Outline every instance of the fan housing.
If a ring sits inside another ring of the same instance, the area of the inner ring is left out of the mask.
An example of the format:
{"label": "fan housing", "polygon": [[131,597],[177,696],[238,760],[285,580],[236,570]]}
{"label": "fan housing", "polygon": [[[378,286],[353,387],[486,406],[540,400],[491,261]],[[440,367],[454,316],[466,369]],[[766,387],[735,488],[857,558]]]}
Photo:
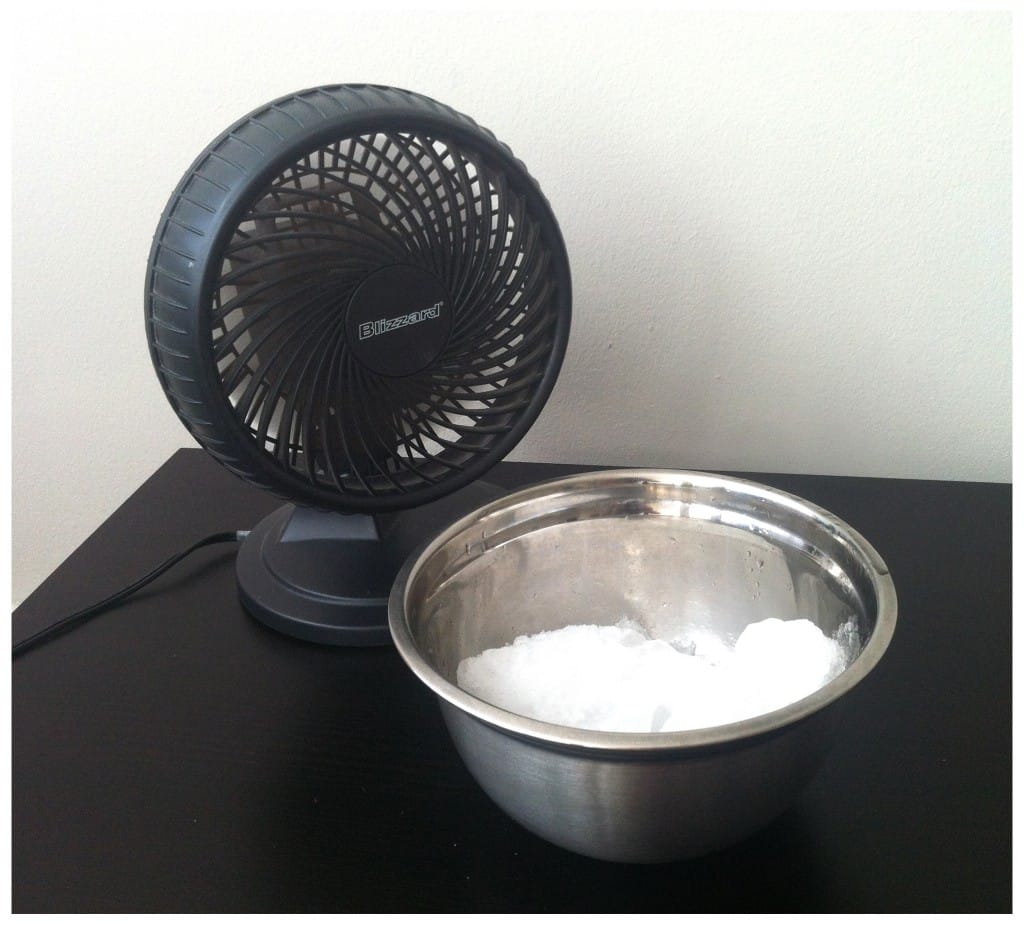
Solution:
{"label": "fan housing", "polygon": [[[571,286],[566,249],[550,206],[531,176],[505,145],[469,118],[427,97],[389,87],[335,84],[291,94],[261,107],[232,125],[199,154],[170,198],[154,237],[147,274],[146,327],[154,367],[171,405],[200,445],[237,475],[315,512],[340,512],[372,520],[332,519],[311,528],[317,513],[295,511],[255,531],[239,555],[239,584],[248,609],[287,632],[290,608],[344,599],[340,610],[379,609],[374,635],[386,642],[386,616],[379,601],[397,555],[482,499],[479,479],[521,439],[549,397],[566,349],[571,315]],[[371,542],[370,560],[388,563],[372,588],[337,588],[337,578],[362,542]],[[242,566],[256,555],[255,572],[297,601],[275,606],[274,618],[259,612],[268,594]],[[346,627],[341,613],[340,631],[309,629],[304,616],[297,634],[309,638],[366,636],[363,625]],[[295,580],[296,562],[317,561],[313,535],[324,551],[320,578]],[[409,530],[381,520],[381,515],[416,510]],[[278,548],[297,532],[308,548],[286,555]],[[393,550],[371,551],[391,535],[404,537]]]}

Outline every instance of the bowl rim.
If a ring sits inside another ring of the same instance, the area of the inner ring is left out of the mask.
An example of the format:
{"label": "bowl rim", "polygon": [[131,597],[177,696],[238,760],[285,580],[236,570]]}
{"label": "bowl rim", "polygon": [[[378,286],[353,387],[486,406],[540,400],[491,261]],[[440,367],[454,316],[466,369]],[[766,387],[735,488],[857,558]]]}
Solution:
{"label": "bowl rim", "polygon": [[[522,738],[570,748],[605,752],[642,753],[703,749],[775,733],[825,709],[863,680],[875,668],[887,649],[894,634],[898,608],[895,587],[886,563],[870,543],[852,526],[825,509],[798,496],[748,479],[691,470],[651,468],[597,469],[549,479],[515,490],[461,517],[411,553],[398,572],[388,600],[389,626],[397,651],[416,676],[444,702],[502,732]],[[474,523],[494,513],[541,499],[609,485],[642,484],[653,482],[670,485],[730,489],[785,508],[820,525],[847,544],[861,562],[874,591],[877,609],[874,631],[853,662],[841,673],[810,695],[773,711],[728,724],[673,732],[646,733],[602,731],[566,726],[522,716],[483,700],[458,687],[439,674],[419,653],[406,616],[407,593],[420,568],[449,540]]]}

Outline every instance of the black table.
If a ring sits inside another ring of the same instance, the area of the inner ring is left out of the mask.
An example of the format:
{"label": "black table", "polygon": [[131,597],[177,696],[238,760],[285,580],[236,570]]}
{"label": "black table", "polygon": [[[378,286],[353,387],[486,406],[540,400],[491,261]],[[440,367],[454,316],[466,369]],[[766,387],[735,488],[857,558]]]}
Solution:
{"label": "black table", "polygon": [[[543,842],[514,823],[490,802],[459,762],[433,698],[392,650],[318,647],[280,635],[249,618],[236,599],[232,546],[203,549],[127,603],[13,662],[13,903],[15,912],[72,911],[1010,911],[1011,898],[1011,806],[1010,485],[748,474],[751,478],[806,497],[856,526],[876,547],[891,567],[901,605],[895,639],[878,669],[850,694],[845,727],[827,763],[795,807],[741,846],[696,861],[654,866],[617,865],[576,856]],[[223,471],[199,449],[177,452],[15,612],[14,641],[117,589],[206,533],[250,527],[281,503]],[[488,478],[511,487],[583,468],[504,463]]]}

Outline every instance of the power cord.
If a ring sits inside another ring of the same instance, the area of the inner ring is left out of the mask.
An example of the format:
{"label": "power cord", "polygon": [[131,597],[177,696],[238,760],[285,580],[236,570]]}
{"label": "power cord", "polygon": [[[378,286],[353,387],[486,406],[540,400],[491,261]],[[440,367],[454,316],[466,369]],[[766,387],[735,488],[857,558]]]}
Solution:
{"label": "power cord", "polygon": [[239,542],[249,535],[249,531],[232,531],[213,534],[201,539],[183,551],[176,554],[132,584],[116,592],[106,599],[68,616],[30,636],[12,647],[12,658],[17,658],[26,652],[81,624],[116,605],[157,578],[193,552],[208,545],[230,542]]}

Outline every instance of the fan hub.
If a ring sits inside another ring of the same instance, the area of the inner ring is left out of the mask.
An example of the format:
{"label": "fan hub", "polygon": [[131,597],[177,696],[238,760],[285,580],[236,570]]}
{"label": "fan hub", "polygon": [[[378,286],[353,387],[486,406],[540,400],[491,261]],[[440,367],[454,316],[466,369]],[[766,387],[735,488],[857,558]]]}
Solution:
{"label": "fan hub", "polygon": [[356,359],[372,372],[389,377],[407,376],[421,371],[430,365],[446,347],[452,326],[452,308],[451,299],[444,284],[430,272],[409,264],[399,264],[381,268],[371,273],[356,289],[348,305],[346,324],[347,343]]}

